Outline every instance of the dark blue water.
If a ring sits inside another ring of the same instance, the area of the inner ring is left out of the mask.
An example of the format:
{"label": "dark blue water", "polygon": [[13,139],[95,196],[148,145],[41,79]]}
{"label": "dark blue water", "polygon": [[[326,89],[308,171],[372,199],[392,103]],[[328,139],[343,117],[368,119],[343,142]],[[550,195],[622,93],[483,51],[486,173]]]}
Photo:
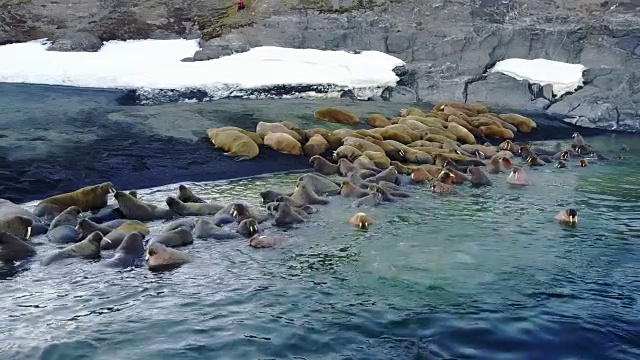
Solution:
{"label": "dark blue water", "polygon": [[[98,263],[78,261],[44,268],[33,262],[28,269],[2,282],[0,319],[4,336],[0,349],[3,359],[255,359],[259,358],[356,359],[636,359],[640,356],[639,335],[640,251],[637,241],[640,230],[639,186],[640,144],[634,139],[604,138],[590,140],[599,148],[615,150],[623,141],[633,148],[623,161],[558,171],[548,167],[529,170],[533,186],[523,189],[509,188],[504,181],[507,175],[491,175],[495,184],[490,190],[461,187],[459,196],[434,196],[425,188],[414,189],[412,199],[367,210],[376,219],[369,233],[353,231],[345,220],[356,210],[348,208],[348,202],[337,198],[305,224],[286,233],[292,243],[281,249],[250,249],[245,242],[198,241],[184,250],[194,256],[194,262],[174,271],[154,275],[145,269],[118,271],[102,269]],[[296,175],[282,175],[225,184],[191,184],[205,198],[223,201],[238,199],[258,203],[257,191],[266,188],[293,187]],[[575,228],[565,228],[553,220],[557,212],[570,206],[578,209],[581,223]],[[143,199],[160,203],[175,185],[140,191]],[[44,239],[37,239],[39,258],[54,250]],[[162,229],[157,223],[151,233]]]}

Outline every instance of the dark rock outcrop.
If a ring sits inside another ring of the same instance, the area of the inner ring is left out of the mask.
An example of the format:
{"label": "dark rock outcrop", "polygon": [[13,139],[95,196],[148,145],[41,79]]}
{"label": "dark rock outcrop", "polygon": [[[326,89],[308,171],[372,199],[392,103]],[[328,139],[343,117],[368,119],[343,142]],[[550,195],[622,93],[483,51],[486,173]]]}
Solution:
{"label": "dark rock outcrop", "polygon": [[102,46],[102,41],[96,36],[92,34],[84,32],[77,32],[62,37],[54,41],[47,49],[49,51],[72,52],[97,52]]}
{"label": "dark rock outcrop", "polygon": [[[234,2],[219,0],[172,0],[136,2],[126,0],[93,2],[86,0],[66,0],[51,2],[40,0],[0,0],[0,44],[84,31],[94,34],[101,40],[160,37],[170,34],[193,38],[198,35],[204,40],[203,48],[186,61],[213,59],[244,51],[251,47],[271,45],[298,48],[312,48],[332,50],[379,50],[407,61],[401,87],[383,94],[382,98],[432,102],[446,100],[465,102],[482,101],[491,106],[507,106],[540,111],[591,126],[621,129],[639,129],[640,86],[638,82],[640,59],[640,9],[636,0],[605,1],[601,0],[463,0],[459,1],[385,0],[246,0],[247,9],[237,12]],[[529,59],[541,58],[585,65],[589,69],[585,74],[584,87],[555,99],[548,88],[488,72],[497,61],[513,57]]]}

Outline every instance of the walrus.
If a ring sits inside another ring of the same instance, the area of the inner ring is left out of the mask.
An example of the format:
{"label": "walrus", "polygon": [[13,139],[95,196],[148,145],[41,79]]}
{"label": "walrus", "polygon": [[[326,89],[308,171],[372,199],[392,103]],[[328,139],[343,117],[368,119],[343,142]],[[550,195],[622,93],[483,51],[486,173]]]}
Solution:
{"label": "walrus", "polygon": [[[468,177],[464,175],[464,173],[452,167],[447,164],[443,169],[444,172],[449,172],[447,173],[451,174],[453,180],[453,184],[462,184],[470,180],[469,179]],[[468,173],[468,168],[464,170]]]}
{"label": "walrus", "polygon": [[104,262],[104,266],[115,268],[125,268],[141,266],[142,264],[142,258],[145,251],[143,242],[144,236],[143,234],[136,232],[132,232],[127,235],[119,246],[116,248],[114,257]]}
{"label": "walrus", "polygon": [[193,231],[194,237],[199,238],[210,238],[218,240],[223,240],[241,238],[242,235],[217,226],[210,221],[204,218],[200,218],[196,221],[196,225]]}
{"label": "walrus", "polygon": [[450,122],[448,126],[447,130],[454,135],[459,142],[463,144],[476,144],[476,140],[473,134],[464,127],[455,122]]}
{"label": "walrus", "polygon": [[363,212],[358,212],[360,213],[357,213],[349,219],[349,223],[353,226],[361,230],[368,230],[369,227],[372,222],[372,218],[370,216]]}
{"label": "walrus", "polygon": [[571,156],[570,152],[565,150],[563,151],[561,151],[554,154],[553,157],[554,160],[570,160]]}
{"label": "walrus", "polygon": [[362,151],[359,150],[352,146],[348,145],[343,145],[336,149],[333,153],[333,160],[338,161],[341,159],[346,159],[350,161],[353,161],[362,155]]}
{"label": "walrus", "polygon": [[232,126],[226,126],[224,127],[207,129],[207,134],[210,139],[212,135],[216,133],[233,130],[233,131],[237,131],[247,136],[253,140],[258,146],[263,145],[263,142],[261,137],[255,132],[247,131],[247,130]]}
{"label": "walrus", "polygon": [[361,123],[360,119],[356,116],[343,110],[336,108],[322,108],[314,111],[314,116],[316,119],[325,121],[333,123],[337,123],[349,125],[353,125]]}
{"label": "walrus", "polygon": [[63,211],[54,218],[49,227],[49,231],[59,226],[65,225],[69,225],[73,227],[77,225],[78,221],[78,217],[82,212],[80,208],[76,206],[71,206]]}
{"label": "walrus", "polygon": [[259,193],[263,201],[263,204],[272,203],[270,202],[275,202],[278,197],[281,196],[290,196],[293,194],[291,193],[282,193],[272,190],[266,190]]}
{"label": "walrus", "polygon": [[390,144],[384,141],[379,140],[369,136],[364,139],[378,146],[383,149],[384,153],[389,160],[398,161],[403,161],[405,157],[401,155],[399,149],[397,149]]}
{"label": "walrus", "polygon": [[439,181],[434,181],[431,185],[431,192],[441,194],[453,194],[457,193],[456,188],[455,190],[454,185],[448,184],[443,183]]}
{"label": "walrus", "polygon": [[191,231],[194,229],[195,225],[195,219],[191,218],[184,218],[182,219],[178,219],[173,221],[166,225],[162,231],[164,233],[172,231],[177,229],[182,228],[186,230]]}
{"label": "walrus", "polygon": [[366,182],[372,183],[376,183],[382,181],[387,181],[391,183],[396,183],[398,175],[398,171],[397,170],[394,166],[390,166],[385,170],[371,178],[366,179]]}
{"label": "walrus", "polygon": [[384,115],[380,114],[371,114],[368,118],[366,122],[367,122],[367,124],[375,128],[383,128],[387,126],[391,125],[391,123]]}
{"label": "walrus", "polygon": [[76,243],[82,240],[83,234],[72,225],[63,224],[54,228],[47,232],[46,236],[51,243],[61,244]]}
{"label": "walrus", "polygon": [[311,157],[322,154],[330,149],[330,145],[325,138],[318,134],[312,136],[303,147],[304,154],[309,157]]}
{"label": "walrus", "polygon": [[413,107],[408,107],[410,108],[405,108],[400,110],[400,116],[402,117],[413,116],[411,115],[416,116],[425,117],[425,115],[423,111],[417,108]]}
{"label": "walrus", "polygon": [[69,258],[76,257],[86,259],[95,259],[100,258],[100,244],[104,239],[103,235],[99,232],[94,232],[82,241],[64,248],[44,258],[41,263],[42,266],[47,266],[57,261]]}
{"label": "walrus", "polygon": [[5,232],[17,237],[23,240],[27,240],[30,238],[32,231],[32,227],[34,223],[33,219],[20,215],[4,218],[0,218],[0,232]]}
{"label": "walrus", "polygon": [[515,135],[510,130],[493,125],[488,126],[481,126],[478,128],[483,134],[487,138],[513,139]]}
{"label": "walrus", "polygon": [[369,192],[379,194],[382,201],[389,202],[397,202],[398,200],[394,197],[386,190],[384,188],[377,184],[370,184],[368,188]]}
{"label": "walrus", "polygon": [[383,149],[377,145],[374,144],[366,140],[353,137],[347,137],[343,139],[343,145],[350,146],[362,152],[367,151],[371,151],[381,153],[385,153]]}
{"label": "walrus", "polygon": [[385,169],[389,167],[390,166],[390,162],[391,160],[387,157],[386,153],[381,153],[368,151],[364,151],[362,156],[366,156],[373,164],[375,168],[380,169]]}
{"label": "walrus", "polygon": [[104,236],[110,233],[113,229],[109,227],[102,224],[98,224],[86,218],[84,218],[79,220],[77,224],[75,229],[80,232],[81,236],[85,237],[96,231],[100,232]]}
{"label": "walrus", "polygon": [[194,194],[190,188],[185,185],[179,185],[178,190],[178,194],[177,199],[183,202],[184,203],[206,203],[206,201],[199,197]]}
{"label": "walrus", "polygon": [[216,132],[209,135],[210,140],[215,147],[223,150],[225,156],[233,157],[235,161],[249,160],[258,156],[259,152],[258,145],[249,137],[238,131],[230,130],[231,131]]}
{"label": "walrus", "polygon": [[376,192],[372,192],[368,195],[358,199],[353,202],[352,201],[351,207],[359,207],[366,206],[373,207],[378,206],[381,202],[382,204],[382,196],[380,193]]}
{"label": "walrus", "polygon": [[303,182],[314,192],[319,195],[337,195],[340,193],[340,189],[339,185],[335,183],[330,179],[320,175],[311,173],[309,173],[300,176],[297,180],[299,182]]}
{"label": "walrus", "polygon": [[490,119],[495,121],[496,126],[502,127],[509,130],[513,133],[515,134],[519,131],[517,127],[509,123],[502,119],[498,116],[494,116],[491,114],[482,114],[477,117],[482,118]]}
{"label": "walrus", "polygon": [[528,133],[532,131],[532,129],[537,128],[537,124],[532,120],[524,116],[517,114],[507,113],[509,114],[499,114],[498,117],[508,123],[513,125],[517,128],[519,132]]}
{"label": "walrus", "polygon": [[387,194],[393,197],[408,198],[412,196],[408,193],[401,191],[400,187],[393,183],[392,183],[385,181],[380,181],[377,185],[385,191],[387,192]]}
{"label": "walrus", "polygon": [[0,230],[0,262],[5,263],[11,263],[25,260],[36,255],[36,250],[29,244],[13,234]]}
{"label": "walrus", "polygon": [[302,155],[303,151],[302,146],[299,141],[298,141],[290,135],[285,133],[280,133],[272,132],[267,134],[264,138],[264,145],[274,150],[284,154],[293,155]]}
{"label": "walrus", "polygon": [[145,203],[124,192],[118,191],[114,195],[114,197],[117,202],[120,209],[124,214],[126,219],[144,221],[150,221],[162,219],[168,220],[175,217],[175,213],[168,209],[164,209],[152,204]]}
{"label": "walrus", "polygon": [[[301,208],[296,207],[292,205],[292,210],[297,214],[304,218],[308,217],[311,213],[317,212],[317,210],[313,208],[309,205],[306,205]],[[268,204],[267,203],[266,207],[270,214],[274,216],[277,214],[280,202],[273,202]],[[303,208],[308,207],[310,209],[306,209],[310,212],[306,212]]]}
{"label": "walrus", "polygon": [[255,211],[249,207],[249,205],[242,203],[233,203],[230,212],[229,210],[230,215],[234,218],[237,223],[239,224],[243,221],[248,219],[252,219],[259,223],[266,221],[269,217],[264,214],[259,214]]}
{"label": "walrus", "polygon": [[561,211],[559,214],[556,215],[555,219],[563,223],[570,225],[576,225],[578,222],[578,214],[576,210],[572,208]]}
{"label": "walrus", "polygon": [[291,197],[294,200],[301,203],[306,204],[312,205],[317,204],[325,205],[329,203],[328,199],[320,196],[313,191],[313,189],[304,182],[299,182],[294,192]]}
{"label": "walrus", "polygon": [[289,204],[285,202],[281,202],[278,206],[278,211],[274,219],[274,226],[284,227],[304,222],[304,220],[301,216],[294,212],[292,208]]}
{"label": "walrus", "polygon": [[184,203],[177,199],[173,197],[167,197],[165,201],[170,211],[179,215],[184,216],[193,216],[214,215],[225,206],[213,203]]}
{"label": "walrus", "polygon": [[579,167],[587,167],[588,165],[587,161],[583,159],[580,159],[579,162]]}
{"label": "walrus", "polygon": [[269,248],[278,247],[282,245],[288,241],[288,238],[286,236],[279,234],[267,234],[263,235],[257,235],[249,239],[249,246],[256,248]]}
{"label": "walrus", "polygon": [[398,173],[401,174],[405,175],[409,175],[412,173],[413,169],[413,167],[410,167],[403,164],[397,161],[391,161],[389,165],[395,167]]}
{"label": "walrus", "polygon": [[344,179],[342,182],[340,193],[343,197],[350,198],[362,198],[370,194],[366,191],[361,188],[362,187],[357,186],[352,182],[348,179]]}
{"label": "walrus", "polygon": [[555,163],[555,168],[561,169],[566,168],[567,168],[567,164],[563,161],[562,160],[558,160],[556,164]]}
{"label": "walrus", "polygon": [[489,161],[486,165],[486,169],[489,174],[495,174],[500,173],[504,171],[503,166],[502,160],[505,159],[509,161],[507,158],[503,158],[497,155],[494,155]]}
{"label": "walrus", "polygon": [[416,183],[421,183],[423,182],[432,180],[433,178],[424,168],[420,167],[417,167],[411,170],[411,180],[415,182]]}
{"label": "walrus", "polygon": [[473,186],[492,186],[492,182],[488,177],[487,175],[481,168],[473,166],[475,167],[470,167],[468,170],[471,175],[470,182]]}
{"label": "walrus", "polygon": [[0,219],[2,219],[14,216],[23,216],[31,219],[35,222],[40,222],[39,218],[30,211],[8,200],[0,198]]}
{"label": "walrus", "polygon": [[370,184],[371,183],[367,182],[360,177],[357,172],[352,172],[347,175],[346,179],[348,179],[354,185],[358,187],[363,189],[367,189]]}
{"label": "walrus", "polygon": [[340,174],[338,165],[333,164],[324,158],[318,155],[315,155],[310,158],[309,163],[313,168],[315,172],[325,175],[329,175]]}
{"label": "walrus", "polygon": [[253,236],[258,233],[259,229],[258,227],[258,223],[255,219],[251,218],[248,218],[241,221],[236,232],[246,238],[249,238]]}
{"label": "walrus", "polygon": [[149,270],[154,271],[159,271],[175,269],[176,268],[191,261],[189,255],[179,250],[165,246],[161,243],[156,243],[149,244],[145,257],[145,261]]}
{"label": "walrus", "polygon": [[48,219],[52,219],[63,211],[72,206],[77,206],[82,212],[89,211],[98,210],[107,206],[109,193],[115,193],[115,188],[111,182],[105,182],[97,185],[88,186],[69,193],[64,193],[47,198],[39,202],[33,212],[35,216]]}
{"label": "walrus", "polygon": [[504,150],[509,151],[513,153],[519,153],[520,151],[520,146],[519,146],[515,144],[510,140],[506,140],[500,144],[499,147],[500,150]]}
{"label": "walrus", "polygon": [[513,166],[510,174],[507,178],[506,182],[512,185],[525,186],[526,186],[530,185],[529,178],[525,171],[521,168],[516,166]]}
{"label": "walrus", "polygon": [[466,106],[467,109],[472,111],[478,114],[488,113],[489,112],[488,108],[484,105],[480,103],[473,103],[471,104],[466,105]]}
{"label": "walrus", "polygon": [[256,133],[264,140],[266,136],[270,133],[282,133],[286,134],[290,136],[298,142],[302,142],[302,136],[295,131],[288,128],[284,124],[280,123],[273,123],[261,121],[256,126]]}
{"label": "walrus", "polygon": [[434,158],[429,154],[425,152],[417,150],[413,148],[407,147],[401,150],[400,149],[400,154],[404,157],[407,162],[418,164],[434,164]]}
{"label": "walrus", "polygon": [[177,247],[189,245],[194,243],[192,232],[186,229],[182,228],[178,228],[167,232],[164,232],[159,235],[152,238],[149,243],[161,243],[168,247]]}
{"label": "walrus", "polygon": [[111,250],[117,248],[122,242],[127,235],[132,232],[139,232],[145,236],[149,235],[150,232],[147,226],[142,222],[135,220],[127,220],[121,225],[105,235],[100,245],[102,250]]}
{"label": "walrus", "polygon": [[375,171],[380,171],[373,161],[367,156],[363,155],[359,157],[353,162],[354,166],[360,169],[363,169],[372,171],[377,172]]}
{"label": "walrus", "polygon": [[359,169],[353,165],[353,163],[346,159],[342,158],[338,162],[339,171],[342,176],[346,176],[351,173],[352,173]]}
{"label": "walrus", "polygon": [[528,165],[532,167],[537,166],[544,166],[545,164],[545,162],[541,160],[538,156],[534,155],[527,157],[525,160]]}
{"label": "walrus", "polygon": [[[292,197],[286,196],[281,196],[277,198],[276,197],[276,202],[279,203],[286,203],[290,205],[291,207],[302,210],[303,211],[308,214],[312,214],[318,212],[318,209],[308,204],[302,203],[291,198]],[[295,212],[298,213],[298,211]]]}
{"label": "walrus", "polygon": [[[117,205],[117,204],[113,205],[108,205],[104,208],[101,209],[97,212],[92,212],[94,213],[86,218],[98,224],[118,219],[124,219],[124,215]],[[138,197],[137,191],[131,190],[133,191],[128,191],[129,195],[133,196],[134,198]]]}

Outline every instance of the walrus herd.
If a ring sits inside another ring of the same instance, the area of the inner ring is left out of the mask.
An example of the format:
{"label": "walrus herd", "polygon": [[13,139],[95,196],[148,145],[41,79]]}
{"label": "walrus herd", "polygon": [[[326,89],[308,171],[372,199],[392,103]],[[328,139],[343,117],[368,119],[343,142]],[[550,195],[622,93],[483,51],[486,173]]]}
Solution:
{"label": "walrus herd", "polygon": [[[344,128],[332,131],[321,128],[303,130],[290,123],[259,123],[255,132],[233,127],[206,130],[213,144],[237,160],[248,160],[258,155],[260,146],[267,146],[287,154],[308,156],[313,172],[299,176],[295,188],[284,193],[265,188],[260,194],[265,209],[257,209],[242,201],[223,204],[208,202],[184,185],[179,185],[176,196],[167,197],[163,207],[139,200],[136,191],[118,191],[110,181],[40,200],[33,212],[0,198],[0,262],[12,264],[32,258],[38,253],[29,240],[35,236],[45,235],[49,242],[60,245],[59,249],[43,257],[40,264],[47,266],[68,258],[101,259],[108,250],[114,255],[99,264],[120,268],[145,265],[151,270],[171,269],[191,261],[190,256],[178,248],[193,244],[196,239],[232,240],[243,239],[253,248],[268,248],[282,246],[290,240],[277,228],[292,227],[307,221],[336,196],[350,199],[354,213],[346,222],[356,229],[366,231],[375,221],[362,208],[397,202],[414,196],[415,187],[426,186],[435,194],[457,194],[456,187],[469,183],[473,186],[493,186],[490,174],[505,174],[507,183],[519,187],[531,185],[531,177],[525,169],[551,165],[558,169],[569,169],[570,162],[577,160],[578,167],[588,166],[589,162],[610,159],[575,133],[570,147],[565,149],[559,143],[551,150],[513,141],[515,134],[533,131],[537,126],[533,120],[517,114],[494,114],[481,104],[439,103],[428,114],[417,108],[402,109],[399,116],[390,120],[380,114],[373,114],[366,122],[373,128],[356,130]],[[316,111],[315,116],[318,120],[353,125],[361,122],[356,116],[337,109],[329,108]],[[571,225],[577,224],[577,209],[565,209],[555,217],[558,221]],[[161,232],[152,235],[146,222],[157,220],[168,222]],[[498,146],[479,140],[498,137],[503,140]],[[107,205],[111,195],[117,205]]]}

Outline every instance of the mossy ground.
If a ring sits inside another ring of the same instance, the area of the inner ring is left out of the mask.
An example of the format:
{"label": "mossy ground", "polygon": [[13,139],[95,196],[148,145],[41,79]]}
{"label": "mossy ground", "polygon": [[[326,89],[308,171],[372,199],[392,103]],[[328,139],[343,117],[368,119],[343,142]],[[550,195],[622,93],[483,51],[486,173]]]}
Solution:
{"label": "mossy ground", "polygon": [[199,16],[195,19],[197,24],[203,33],[203,38],[206,40],[218,37],[224,34],[225,30],[246,26],[252,24],[251,9],[257,0],[244,0],[246,7],[246,9],[242,11],[237,10],[237,1],[229,1],[227,6],[213,8],[207,13]]}

